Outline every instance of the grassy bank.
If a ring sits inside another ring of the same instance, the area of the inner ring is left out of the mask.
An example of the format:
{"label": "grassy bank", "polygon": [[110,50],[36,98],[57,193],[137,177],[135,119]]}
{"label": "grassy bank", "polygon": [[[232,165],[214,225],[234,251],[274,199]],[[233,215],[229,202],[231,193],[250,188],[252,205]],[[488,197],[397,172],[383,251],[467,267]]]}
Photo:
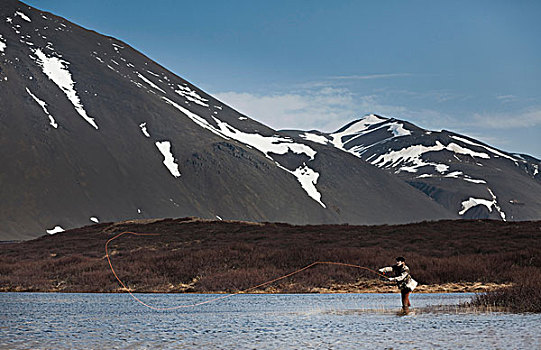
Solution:
{"label": "grassy bank", "polygon": [[[284,224],[262,224],[195,220],[189,219],[99,224],[20,243],[0,244],[0,290],[8,291],[118,292],[122,290],[110,271],[104,252],[105,241],[125,230],[160,234],[157,236],[124,236],[110,243],[110,256],[118,274],[131,290],[142,292],[231,292],[242,290],[290,272],[316,261],[331,261],[362,265],[374,269],[391,264],[398,255],[404,255],[415,279],[425,286],[465,285],[475,286],[509,284],[520,286],[525,276],[532,276],[539,273],[541,266],[541,222],[457,221],[426,222],[406,225],[360,226],[344,225],[325,225],[295,226]],[[361,291],[372,286],[394,289],[365,271],[337,266],[322,265],[276,283],[265,290],[269,292],[311,292],[334,291]]]}
{"label": "grassy bank", "polygon": [[541,272],[539,271],[530,275],[519,277],[513,286],[498,289],[481,294],[475,296],[469,306],[480,307],[498,307],[517,312],[530,312],[541,313]]}

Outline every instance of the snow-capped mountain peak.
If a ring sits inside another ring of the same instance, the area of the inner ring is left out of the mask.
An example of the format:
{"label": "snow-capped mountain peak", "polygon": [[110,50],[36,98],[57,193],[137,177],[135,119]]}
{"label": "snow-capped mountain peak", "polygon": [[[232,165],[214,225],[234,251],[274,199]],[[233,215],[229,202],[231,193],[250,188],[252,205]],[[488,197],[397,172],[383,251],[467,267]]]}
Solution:
{"label": "snow-capped mountain peak", "polygon": [[[517,183],[531,182],[534,188],[540,185],[541,178],[539,174],[540,161],[532,157],[511,154],[497,149],[472,138],[445,130],[439,131],[426,130],[407,122],[375,115],[369,115],[345,126],[336,132],[328,135],[333,145],[397,176],[463,217],[491,217],[503,219],[517,219],[525,214],[519,212],[528,211],[527,218],[536,218],[535,209],[540,204],[529,191],[517,191]],[[526,210],[525,206],[518,208],[516,204],[525,202],[526,197],[533,207]],[[501,195],[497,196],[493,193],[508,194],[508,198],[502,201]],[[479,208],[485,206],[486,210],[483,214],[479,214]],[[511,213],[506,216],[504,209]]]}
{"label": "snow-capped mountain peak", "polygon": [[[376,144],[370,141],[376,138],[378,143],[382,143],[397,137],[411,135],[412,132],[405,123],[391,118],[382,117],[374,114],[370,114],[345,126],[337,131],[329,135],[335,147],[346,150],[350,150],[355,154],[360,154],[369,146]],[[357,142],[361,138],[369,140],[370,144],[366,144]]]}

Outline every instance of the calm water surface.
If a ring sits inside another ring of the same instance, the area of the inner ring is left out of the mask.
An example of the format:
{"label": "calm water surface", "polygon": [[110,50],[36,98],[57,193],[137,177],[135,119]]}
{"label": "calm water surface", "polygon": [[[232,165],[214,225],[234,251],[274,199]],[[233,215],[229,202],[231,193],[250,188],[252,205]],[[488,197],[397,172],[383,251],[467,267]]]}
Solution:
{"label": "calm water surface", "polygon": [[[500,313],[463,313],[450,306],[447,311],[429,312],[425,307],[433,305],[456,305],[471,298],[471,294],[413,294],[411,298],[414,312],[406,316],[399,316],[400,294],[252,295],[241,295],[194,308],[171,311],[153,311],[135,303],[127,294],[84,294],[0,293],[0,349],[156,349],[171,348],[194,349],[361,349],[369,348],[420,349],[442,348],[451,349],[541,349],[541,315]],[[140,296],[144,301],[157,306],[167,307],[203,301],[214,297],[209,295],[151,294]]]}

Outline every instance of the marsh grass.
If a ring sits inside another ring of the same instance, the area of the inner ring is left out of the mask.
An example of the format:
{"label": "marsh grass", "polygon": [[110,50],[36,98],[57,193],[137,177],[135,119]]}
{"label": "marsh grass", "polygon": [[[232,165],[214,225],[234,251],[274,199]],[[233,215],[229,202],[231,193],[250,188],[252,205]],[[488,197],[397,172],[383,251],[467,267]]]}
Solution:
{"label": "marsh grass", "polygon": [[[424,285],[452,283],[513,283],[519,287],[478,297],[478,306],[491,305],[506,307],[511,303],[524,303],[524,296],[537,301],[539,288],[531,286],[524,281],[541,270],[541,222],[505,222],[485,220],[470,220],[427,222],[404,225],[360,226],[344,225],[314,225],[300,226],[271,223],[261,224],[199,220],[191,218],[174,220],[167,219],[143,223],[136,222],[99,224],[19,243],[0,244],[0,291],[120,292],[124,292],[110,271],[104,252],[105,241],[125,230],[161,234],[158,236],[124,236],[112,242],[110,248],[112,261],[118,274],[131,290],[139,292],[195,292],[199,293],[220,292],[235,292],[288,273],[316,261],[334,261],[361,265],[375,269],[392,264],[396,256],[405,255],[414,278]],[[334,285],[359,285],[375,278],[367,271],[335,266],[321,265],[267,287],[266,292],[306,293],[322,290]],[[535,305],[518,309],[538,310]]]}
{"label": "marsh grass", "polygon": [[514,311],[510,307],[492,306],[488,305],[484,306],[475,306],[467,304],[462,304],[460,305],[435,305],[420,307],[412,307],[407,310],[405,310],[399,307],[380,306],[345,310],[326,310],[321,312],[325,314],[330,314],[343,316],[350,315],[376,314],[395,315],[402,316],[411,315],[434,314],[445,314],[449,315],[468,314],[485,314],[499,312],[510,312]]}
{"label": "marsh grass", "polygon": [[471,302],[464,306],[468,307],[490,307],[507,309],[514,312],[530,312],[541,313],[541,271],[538,270],[527,275],[520,275],[516,280],[513,286],[502,288],[476,295]]}

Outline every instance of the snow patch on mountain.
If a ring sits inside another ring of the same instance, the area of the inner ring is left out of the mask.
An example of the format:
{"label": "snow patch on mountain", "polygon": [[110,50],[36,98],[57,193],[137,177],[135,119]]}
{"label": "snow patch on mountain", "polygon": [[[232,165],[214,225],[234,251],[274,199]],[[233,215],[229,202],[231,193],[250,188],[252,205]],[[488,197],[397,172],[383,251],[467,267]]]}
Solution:
{"label": "snow patch on mountain", "polygon": [[463,173],[462,171],[456,171],[452,172],[444,176],[444,177],[449,178],[460,178],[460,176],[464,174]]}
{"label": "snow patch on mountain", "polygon": [[5,40],[1,34],[0,35],[0,53],[3,53],[5,50],[7,46],[6,40],[5,42],[4,40]]}
{"label": "snow patch on mountain", "polygon": [[104,62],[98,55],[97,57],[97,53],[95,51],[90,55],[92,56],[101,63],[105,63]]}
{"label": "snow patch on mountain", "polygon": [[62,232],[66,231],[62,228],[63,227],[56,225],[58,226],[56,226],[52,229],[46,229],[46,231],[47,233],[52,235],[53,234],[59,233]]}
{"label": "snow patch on mountain", "polygon": [[191,89],[187,86],[177,85],[179,89],[173,91],[179,95],[187,99],[188,100],[204,107],[209,107],[209,105],[205,102],[208,102],[208,99],[205,99],[200,96],[197,92]]}
{"label": "snow patch on mountain", "polygon": [[130,79],[130,82],[137,86],[138,88],[142,88],[143,86],[142,84],[134,80]]}
{"label": "snow patch on mountain", "polygon": [[158,78],[161,77],[159,75],[149,70],[146,70],[146,72]]}
{"label": "snow patch on mountain", "polygon": [[166,93],[166,92],[151,81],[144,76],[138,72],[136,72],[137,76],[146,83],[153,88],[160,91],[161,92]]}
{"label": "snow patch on mountain", "polygon": [[163,163],[174,177],[180,177],[181,175],[178,168],[178,164],[176,163],[173,155],[171,151],[171,145],[169,141],[159,141],[155,143],[155,144],[164,157],[164,159]]}
{"label": "snow patch on mountain", "polygon": [[446,150],[454,153],[472,156],[486,159],[490,157],[485,153],[476,152],[453,143],[451,143],[445,146],[439,141],[433,146],[417,145],[412,145],[396,151],[391,151],[388,153],[381,155],[371,162],[371,164],[381,167],[395,167],[401,164],[405,164],[397,172],[403,171],[412,172],[417,172],[418,168],[426,166],[433,166],[438,172],[443,173],[450,167],[444,164],[432,163],[425,161],[420,157],[427,152],[436,152]]}
{"label": "snow patch on mountain", "polygon": [[382,118],[377,116],[373,114],[371,114],[352,124],[344,130],[340,132],[336,132],[330,135],[332,138],[332,143],[338,148],[343,149],[344,143],[342,140],[343,137],[357,134],[361,133],[366,130],[372,125],[381,123],[386,121],[387,119]]}
{"label": "snow patch on mountain", "polygon": [[[210,124],[207,120],[172,101],[165,97],[161,97],[165,102],[171,105],[180,111],[198,125],[225,139],[233,139],[258,150],[263,153],[266,157],[274,161],[270,154],[285,154],[291,151],[296,154],[304,154],[313,160],[317,152],[310,147],[306,145],[294,142],[291,138],[279,136],[266,136],[256,133],[247,133],[239,130],[219,119],[212,117],[217,125],[217,128]],[[319,174],[305,164],[301,167],[293,171],[286,168],[275,162],[278,167],[296,176],[302,187],[309,196],[325,207],[325,205],[320,201],[321,196],[315,187]]]}
{"label": "snow patch on mountain", "polygon": [[18,16],[22,18],[24,20],[28,22],[31,22],[31,20],[27,15],[20,11],[16,11],[14,15],[14,17]]}
{"label": "snow patch on mountain", "polygon": [[58,128],[58,125],[55,120],[53,116],[51,115],[46,107],[46,103],[45,102],[41,100],[30,91],[28,87],[26,87],[26,90],[29,95],[38,103],[46,115],[48,116],[50,125],[55,128]]}
{"label": "snow patch on mountain", "polygon": [[317,202],[324,208],[327,206],[321,201],[321,193],[317,190],[316,186],[319,174],[309,167],[304,163],[304,164],[293,171],[286,169],[289,172],[295,176],[298,180],[302,187],[309,196]]}
{"label": "snow patch on mountain", "polygon": [[268,153],[285,154],[290,151],[299,154],[305,153],[312,161],[317,152],[308,146],[303,144],[295,143],[292,139],[279,136],[265,136],[255,133],[245,133],[216,118],[213,119],[217,123],[218,129],[210,124],[207,120],[183,107],[179,105],[175,102],[165,97],[162,97],[163,100],[176,108],[193,121],[200,126],[226,139],[234,139],[240,142],[251,146],[257,149],[271,159]]}
{"label": "snow patch on mountain", "polygon": [[486,184],[486,181],[481,179],[472,179],[469,175],[465,174],[461,171],[454,171],[444,176],[440,176],[433,174],[422,174],[416,177],[419,178],[452,178],[461,179],[468,182],[479,184]]}
{"label": "snow patch on mountain", "polygon": [[310,141],[324,145],[325,145],[331,142],[327,137],[320,135],[312,133],[304,132],[306,133],[300,134],[300,137],[308,141]]}
{"label": "snow patch on mountain", "polygon": [[395,137],[398,137],[411,135],[411,131],[404,128],[403,124],[394,122],[389,125],[388,131],[392,132]]}
{"label": "snow patch on mountain", "polygon": [[[361,157],[366,150],[374,146],[381,144],[398,137],[408,136],[412,134],[411,131],[405,128],[403,123],[389,119],[380,117],[376,115],[369,115],[352,124],[344,130],[329,135],[332,137],[332,143],[338,148],[353,154],[358,157]],[[389,136],[378,141],[367,145],[361,144],[350,147],[346,146],[358,138],[377,131],[384,129],[389,132]]]}
{"label": "snow patch on mountain", "polygon": [[139,126],[143,134],[148,138],[150,138],[150,134],[149,134],[146,126],[146,122],[142,122],[144,123],[139,124]]}
{"label": "snow patch on mountain", "polygon": [[[265,136],[255,133],[246,133],[236,129],[221,120],[214,118],[219,128],[220,132],[229,137],[261,151],[267,158],[274,160],[269,154],[285,154],[291,151],[296,154],[306,154],[312,161],[317,153],[317,152],[308,146],[300,143],[296,143],[291,139],[285,137],[275,136]],[[319,174],[305,164],[292,171],[275,162],[277,166],[295,176],[307,194],[324,208],[327,206],[321,200],[321,195],[316,187]]]}
{"label": "snow patch on mountain", "polygon": [[[459,145],[454,143],[450,143],[445,147],[442,148],[444,149],[457,154],[468,155],[472,157],[476,157],[485,159],[489,159],[491,157],[485,153],[480,152],[476,152],[467,148],[465,148]],[[439,141],[436,141],[436,145],[441,144]]]}
{"label": "snow patch on mountain", "polygon": [[492,153],[498,156],[509,159],[517,164],[517,159],[501,152],[495,149],[469,140],[458,136],[451,135],[450,137],[454,139],[465,143],[471,145],[483,148]]}
{"label": "snow patch on mountain", "polygon": [[494,205],[493,201],[488,200],[484,199],[470,197],[468,200],[464,201],[461,203],[462,207],[462,211],[459,211],[459,215],[463,215],[470,209],[478,205],[483,205],[487,207],[490,212],[492,212],[492,206]]}
{"label": "snow patch on mountain", "polygon": [[272,159],[269,155],[269,153],[280,154],[285,154],[290,151],[296,154],[305,154],[312,160],[313,160],[317,152],[305,144],[296,143],[290,138],[279,136],[266,136],[256,133],[245,133],[214,117],[215,122],[217,123],[219,132],[226,136],[253,147],[259,150],[269,158]]}
{"label": "snow patch on mountain", "polygon": [[494,206],[495,208],[498,212],[503,221],[506,221],[506,215],[498,204],[496,195],[493,192],[490,188],[487,188],[487,189],[491,196],[493,200]]}
{"label": "snow patch on mountain", "polygon": [[494,209],[498,212],[503,221],[506,221],[506,215],[498,204],[496,196],[490,188],[487,189],[493,200],[489,200],[480,198],[475,198],[471,197],[467,200],[461,203],[462,207],[458,214],[463,215],[470,209],[474,207],[479,205],[483,205],[487,207],[490,213]]}
{"label": "snow patch on mountain", "polygon": [[74,107],[80,116],[96,129],[98,129],[98,125],[95,123],[94,119],[88,116],[74,88],[75,83],[72,79],[71,73],[68,69],[69,62],[55,57],[47,57],[43,51],[39,48],[32,51],[37,57],[36,62],[42,69],[45,75],[52,81],[62,90]]}
{"label": "snow patch on mountain", "polygon": [[484,180],[480,179],[474,179],[469,177],[465,177],[464,180],[468,182],[479,184],[485,184],[488,183]]}
{"label": "snow patch on mountain", "polygon": [[195,123],[201,127],[208,130],[217,135],[225,139],[229,139],[227,136],[220,132],[214,127],[205,119],[196,114],[181,106],[175,102],[165,97],[161,97],[165,102],[171,105],[180,111],[189,118]]}
{"label": "snow patch on mountain", "polygon": [[524,157],[521,155],[517,153],[513,153],[513,155],[521,160],[525,161]]}

